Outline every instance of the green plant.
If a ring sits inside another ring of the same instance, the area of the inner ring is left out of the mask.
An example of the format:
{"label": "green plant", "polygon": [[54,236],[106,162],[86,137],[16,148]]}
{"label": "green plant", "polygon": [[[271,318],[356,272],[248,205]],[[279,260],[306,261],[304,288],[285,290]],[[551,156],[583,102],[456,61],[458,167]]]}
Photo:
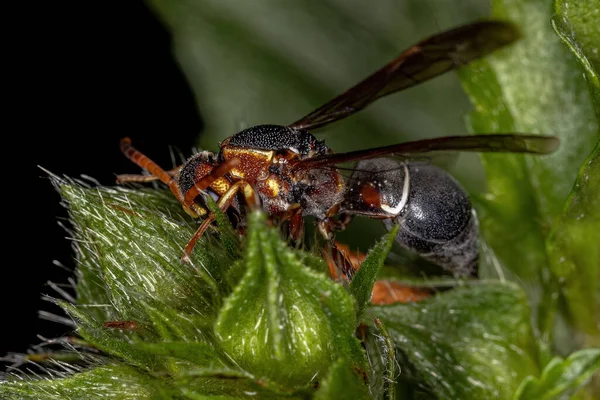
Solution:
{"label": "green plant", "polygon": [[[324,261],[310,253],[289,249],[259,211],[250,214],[248,236],[240,241],[221,214],[218,231],[212,231],[198,243],[189,266],[180,263],[181,249],[196,228],[169,191],[156,189],[88,188],[68,179],[52,178],[69,209],[78,245],[77,303],[56,300],[74,320],[81,340],[50,356],[51,380],[29,377],[0,383],[0,397],[9,399],[38,398],[202,399],[253,398],[474,398],[526,399],[593,398],[597,385],[591,378],[600,368],[599,298],[600,242],[600,108],[598,7],[592,0],[573,2],[513,1],[494,2],[493,15],[514,21],[524,30],[522,42],[461,70],[458,76],[474,107],[466,123],[474,134],[497,131],[544,132],[561,137],[561,152],[546,158],[500,155],[481,156],[488,188],[471,187],[486,244],[480,282],[444,282],[456,286],[422,302],[375,307],[368,302],[373,281],[382,276],[418,286],[433,283],[399,273],[387,259],[395,232],[388,233],[374,245],[348,289],[328,279]],[[197,93],[208,123],[205,147],[213,147],[219,136],[232,131],[232,99],[255,107],[248,112],[258,121],[294,121],[296,111],[328,99],[331,95],[282,54],[281,43],[268,41],[269,32],[258,28],[267,16],[265,2],[250,6],[222,1],[156,1],[152,3],[173,31],[180,61]],[[236,92],[236,87],[212,87],[206,76],[229,74],[226,68],[214,69],[194,57],[199,46],[212,63],[250,64],[244,78],[266,98],[271,110],[238,98],[251,91]],[[396,121],[396,107],[382,107],[345,123],[350,136],[366,129],[374,135]],[[354,15],[348,6],[328,2],[312,3],[314,26],[323,18],[331,26]],[[289,14],[300,17],[303,5],[287,5]],[[364,349],[354,331],[362,324]],[[334,36],[340,32],[325,24],[325,34]],[[284,7],[267,4],[270,12],[284,12]],[[386,48],[387,36],[372,46]],[[371,246],[375,241],[370,234],[362,236]],[[365,19],[384,17],[364,13]],[[286,102],[274,101],[284,94]]]}

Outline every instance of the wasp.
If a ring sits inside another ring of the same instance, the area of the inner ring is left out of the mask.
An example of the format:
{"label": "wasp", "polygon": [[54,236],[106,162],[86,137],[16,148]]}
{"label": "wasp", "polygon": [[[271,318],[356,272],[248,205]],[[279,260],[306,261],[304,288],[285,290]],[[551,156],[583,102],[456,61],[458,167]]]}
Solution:
{"label": "wasp", "polygon": [[[207,196],[213,197],[222,211],[232,211],[243,219],[244,207],[260,207],[273,217],[287,222],[290,239],[297,241],[303,236],[304,217],[314,217],[318,232],[329,243],[333,245],[335,232],[345,229],[355,215],[381,219],[388,230],[395,224],[401,225],[396,242],[458,275],[472,275],[478,259],[477,238],[478,232],[476,216],[467,193],[452,176],[430,163],[416,162],[417,158],[444,151],[494,152],[549,154],[557,149],[559,142],[556,137],[515,133],[442,137],[400,143],[386,146],[336,154],[310,132],[360,111],[378,99],[413,86],[487,55],[519,39],[518,29],[510,23],[501,21],[478,21],[430,36],[407,49],[396,58],[357,84],[302,118],[286,126],[268,124],[251,127],[229,137],[220,143],[218,153],[203,151],[192,156],[182,165],[169,171],[163,169],[132,146],[129,137],[121,140],[121,151],[130,159],[151,175],[119,175],[117,183],[159,180],[167,185],[189,215],[204,219],[184,250],[184,260],[189,257],[195,244],[216,217],[207,208]],[[343,177],[338,164],[357,162],[350,179]]]}

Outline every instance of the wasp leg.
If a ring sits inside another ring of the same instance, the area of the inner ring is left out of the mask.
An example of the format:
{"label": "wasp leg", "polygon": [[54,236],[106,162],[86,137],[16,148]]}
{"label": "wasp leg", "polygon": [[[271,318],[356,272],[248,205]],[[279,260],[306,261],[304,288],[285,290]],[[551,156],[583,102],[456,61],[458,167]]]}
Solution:
{"label": "wasp leg", "polygon": [[287,211],[281,216],[281,221],[289,221],[288,232],[288,238],[294,246],[294,247],[298,248],[301,246],[304,233],[304,222],[302,218],[302,210],[299,205],[292,208]]}
{"label": "wasp leg", "polygon": [[186,206],[184,197],[179,188],[178,184],[169,173],[156,164],[156,163],[133,147],[130,139],[126,137],[121,140],[120,148],[124,155],[140,167],[145,169],[162,182],[168,186],[177,199],[182,205],[185,211],[194,218],[198,218],[203,212],[200,207],[194,204],[190,206]]}
{"label": "wasp leg", "polygon": [[331,219],[326,219],[318,221],[317,222],[317,229],[318,231],[325,240],[329,242],[333,242],[334,239],[334,235],[332,230],[332,226]]}
{"label": "wasp leg", "polygon": [[[121,184],[130,182],[141,183],[145,183],[154,181],[159,180],[159,177],[152,175],[128,174],[121,174],[117,176],[116,184]],[[165,171],[169,176],[173,177],[177,175],[182,168],[183,164],[173,169]]]}
{"label": "wasp leg", "polygon": [[227,160],[220,164],[215,166],[210,172],[210,173],[199,180],[185,193],[183,202],[185,206],[191,207],[195,202],[196,197],[208,188],[218,179],[222,178],[224,176],[232,169],[239,165],[240,160],[236,158],[229,160]]}
{"label": "wasp leg", "polygon": [[[217,204],[220,210],[224,212],[230,207],[237,194],[241,191],[249,207],[256,207],[258,203],[255,191],[247,182],[242,180],[235,183],[218,200]],[[190,261],[190,256],[197,241],[204,233],[209,226],[215,219],[215,215],[211,212],[202,223],[185,247],[182,259],[185,263]]]}
{"label": "wasp leg", "polygon": [[345,230],[349,225],[352,222],[354,215],[350,214],[342,214],[339,220],[332,220],[331,224],[331,228],[333,231],[337,231],[337,232]]}
{"label": "wasp leg", "polygon": [[[428,288],[415,287],[388,280],[375,280],[372,291],[371,304],[378,305],[384,305],[398,303],[405,303],[416,302],[431,297],[435,291]],[[347,245],[335,241],[323,252],[328,264],[331,278],[335,281],[341,277],[349,282],[367,256],[359,251],[351,251]]]}
{"label": "wasp leg", "polygon": [[330,241],[322,251],[322,252],[328,263],[330,277],[335,281],[342,279],[348,282],[350,282],[355,273],[359,269],[361,260],[356,259],[345,245],[340,245],[334,241]]}

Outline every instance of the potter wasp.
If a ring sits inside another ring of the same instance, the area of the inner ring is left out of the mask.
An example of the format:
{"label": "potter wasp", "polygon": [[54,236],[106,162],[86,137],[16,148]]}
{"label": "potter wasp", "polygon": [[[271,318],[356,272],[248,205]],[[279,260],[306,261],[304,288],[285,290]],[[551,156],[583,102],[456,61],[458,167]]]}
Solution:
{"label": "potter wasp", "polygon": [[[381,219],[389,230],[394,223],[402,225],[396,238],[398,243],[458,275],[472,275],[478,259],[477,220],[468,195],[453,177],[433,164],[414,161],[442,151],[494,152],[545,154],[553,152],[558,146],[558,139],[551,136],[510,133],[473,136],[452,136],[420,140],[336,154],[310,132],[352,115],[378,99],[418,84],[484,56],[517,40],[519,32],[512,24],[498,21],[479,21],[437,34],[415,44],[373,74],[309,114],[287,126],[273,125],[258,125],[234,134],[220,143],[218,153],[203,151],[194,155],[178,168],[166,171],[133,147],[129,138],[121,139],[121,150],[131,160],[152,175],[120,175],[118,183],[159,180],[168,186],[188,214],[204,220],[184,249],[184,260],[190,255],[196,242],[215,219],[206,204],[207,195],[215,199],[221,210],[235,212],[242,227],[246,207],[259,206],[272,217],[288,222],[289,237],[296,242],[303,236],[304,217],[315,217],[318,233],[331,245],[335,246],[334,233],[344,229],[355,215]],[[342,176],[339,163],[357,162],[349,179]]]}

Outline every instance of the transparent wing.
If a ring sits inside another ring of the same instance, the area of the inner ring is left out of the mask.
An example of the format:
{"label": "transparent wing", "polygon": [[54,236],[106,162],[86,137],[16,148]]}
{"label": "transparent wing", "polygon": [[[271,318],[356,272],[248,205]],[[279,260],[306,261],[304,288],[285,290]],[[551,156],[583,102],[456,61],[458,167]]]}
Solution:
{"label": "transparent wing", "polygon": [[473,61],[515,41],[519,36],[518,29],[513,24],[497,21],[483,21],[462,26],[430,37],[414,45],[382,68],[345,92],[289,126],[298,129],[312,130],[346,117],[364,108],[381,97],[403,90]]}
{"label": "transparent wing", "polygon": [[295,167],[302,169],[308,169],[324,167],[344,163],[389,156],[404,156],[408,158],[423,157],[437,152],[454,151],[479,152],[496,152],[542,154],[550,154],[558,148],[559,138],[552,136],[515,134],[517,133],[508,133],[506,134],[491,134],[472,136],[450,136],[406,142],[392,145],[337,154],[329,154],[297,161]]}

